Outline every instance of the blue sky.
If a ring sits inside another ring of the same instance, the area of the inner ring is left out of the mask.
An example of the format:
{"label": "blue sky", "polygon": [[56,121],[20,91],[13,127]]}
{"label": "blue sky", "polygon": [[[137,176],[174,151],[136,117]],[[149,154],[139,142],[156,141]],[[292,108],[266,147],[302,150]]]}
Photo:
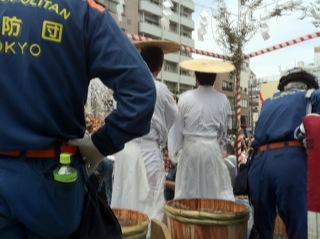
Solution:
{"label": "blue sky", "polygon": [[[279,66],[283,70],[289,68],[294,67],[298,61],[303,61],[307,64],[313,62],[315,46],[320,46],[320,38],[315,38],[315,39],[279,50],[256,57],[250,60],[251,69],[256,73],[257,77],[261,77],[279,74]],[[245,48],[245,53],[249,53],[286,41],[315,32],[320,30],[313,26],[310,18],[306,18],[302,21],[297,19],[302,13],[297,13],[268,21],[270,38],[266,41],[263,40],[259,30],[256,34],[247,44]],[[193,36],[196,41],[195,47],[199,49],[207,50],[219,53],[223,53],[223,51],[215,42],[212,34],[211,23],[207,28],[208,32],[203,43],[197,40],[197,35],[195,29]],[[195,0],[195,12],[193,16],[195,23],[195,28],[199,28],[199,15],[204,10],[211,14],[207,7],[216,8],[215,0]],[[226,3],[228,7],[233,13],[237,14],[237,6],[238,0],[227,0]],[[213,33],[215,27],[213,25]],[[267,3],[271,1],[264,1]],[[264,11],[265,7],[261,10]]]}

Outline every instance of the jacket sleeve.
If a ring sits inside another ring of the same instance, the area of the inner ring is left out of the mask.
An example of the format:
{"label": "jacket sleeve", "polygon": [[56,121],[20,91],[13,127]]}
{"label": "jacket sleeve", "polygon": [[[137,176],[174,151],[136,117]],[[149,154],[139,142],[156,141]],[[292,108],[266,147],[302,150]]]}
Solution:
{"label": "jacket sleeve", "polygon": [[85,38],[87,53],[88,77],[91,79],[96,77],[100,78],[105,85],[114,91],[114,97],[117,102],[117,108],[105,119],[105,123],[92,137],[93,142],[102,154],[107,155],[113,154],[123,148],[125,143],[136,137],[139,137],[149,132],[150,126],[150,122],[153,112],[155,103],[156,95],[155,87],[151,73],[137,51],[114,21],[107,11],[100,12],[89,8],[85,25]]}

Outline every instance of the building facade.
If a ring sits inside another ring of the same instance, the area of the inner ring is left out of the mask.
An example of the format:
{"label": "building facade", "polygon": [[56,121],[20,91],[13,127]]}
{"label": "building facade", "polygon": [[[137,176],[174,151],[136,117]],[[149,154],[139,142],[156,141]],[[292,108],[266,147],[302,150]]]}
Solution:
{"label": "building facade", "polygon": [[[194,41],[192,38],[192,32],[195,26],[192,17],[195,8],[193,0],[172,0],[173,5],[172,10],[172,14],[168,17],[170,21],[170,27],[166,30],[160,25],[160,21],[163,16],[163,0],[127,0],[124,7],[121,21],[118,20],[117,14],[118,0],[103,0],[105,5],[125,32],[137,34],[155,39],[161,39],[170,40],[186,46],[194,48]],[[181,52],[174,54],[166,54],[163,68],[158,77],[159,80],[164,82],[174,94],[178,95],[187,90],[192,89],[195,85],[195,79],[193,75],[179,68],[179,62],[184,60],[191,59],[191,54],[186,52]]]}
{"label": "building facade", "polygon": [[305,64],[304,62],[298,62],[298,66],[303,68],[309,72],[313,74],[317,77],[317,78],[320,85],[320,47],[315,47],[314,50],[314,62],[309,64]]}
{"label": "building facade", "polygon": [[[256,75],[248,68],[242,69],[241,76],[241,127],[248,133],[252,133],[254,126],[254,121],[257,116],[258,110],[258,95],[256,83]],[[235,96],[236,92],[235,79],[235,74],[224,73],[226,74],[219,74],[215,83],[214,87],[219,91],[225,94],[229,100],[231,106],[232,112],[232,122],[229,123],[229,129],[234,133],[236,133],[237,126],[236,123],[237,118],[236,115],[236,105]]]}

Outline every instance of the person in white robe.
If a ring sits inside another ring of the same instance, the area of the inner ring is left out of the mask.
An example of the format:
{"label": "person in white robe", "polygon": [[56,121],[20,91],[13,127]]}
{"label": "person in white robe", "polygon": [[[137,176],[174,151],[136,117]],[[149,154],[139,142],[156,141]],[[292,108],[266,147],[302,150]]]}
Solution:
{"label": "person in white robe", "polygon": [[202,198],[210,198],[230,200],[234,201],[234,197],[230,177],[223,158],[224,154],[224,147],[227,141],[227,132],[228,124],[231,114],[231,109],[230,104],[226,96],[213,88],[217,73],[223,73],[231,71],[234,69],[233,65],[225,62],[208,60],[190,60],[180,63],[181,68],[195,71],[198,88],[188,91],[180,96],[178,104],[178,118],[169,132],[168,141],[169,157],[177,163],[177,169],[175,189],[175,199]]}
{"label": "person in white robe", "polygon": [[[162,154],[162,147],[166,144],[168,132],[175,120],[177,115],[177,106],[172,94],[163,82],[155,81],[157,95],[155,108],[151,123],[150,131],[147,135],[129,142],[121,152],[115,155],[114,174],[114,182],[112,196],[111,207],[126,208],[144,212],[151,219],[155,219],[162,220],[164,215],[164,206],[165,202],[164,197],[165,172]],[[180,46],[174,42],[152,40],[136,43],[136,47],[141,50],[141,55],[147,64],[155,79],[160,71],[163,63],[164,53],[174,52],[179,50]]]}

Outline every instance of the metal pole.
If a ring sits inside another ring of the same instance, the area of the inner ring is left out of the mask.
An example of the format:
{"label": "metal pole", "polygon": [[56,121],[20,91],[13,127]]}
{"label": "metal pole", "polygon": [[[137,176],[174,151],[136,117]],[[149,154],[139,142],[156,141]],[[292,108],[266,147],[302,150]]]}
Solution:
{"label": "metal pole", "polygon": [[250,114],[251,120],[250,118],[251,124],[251,130],[253,135],[253,87],[252,80],[250,77],[250,90],[251,88],[250,97],[251,105]]}

